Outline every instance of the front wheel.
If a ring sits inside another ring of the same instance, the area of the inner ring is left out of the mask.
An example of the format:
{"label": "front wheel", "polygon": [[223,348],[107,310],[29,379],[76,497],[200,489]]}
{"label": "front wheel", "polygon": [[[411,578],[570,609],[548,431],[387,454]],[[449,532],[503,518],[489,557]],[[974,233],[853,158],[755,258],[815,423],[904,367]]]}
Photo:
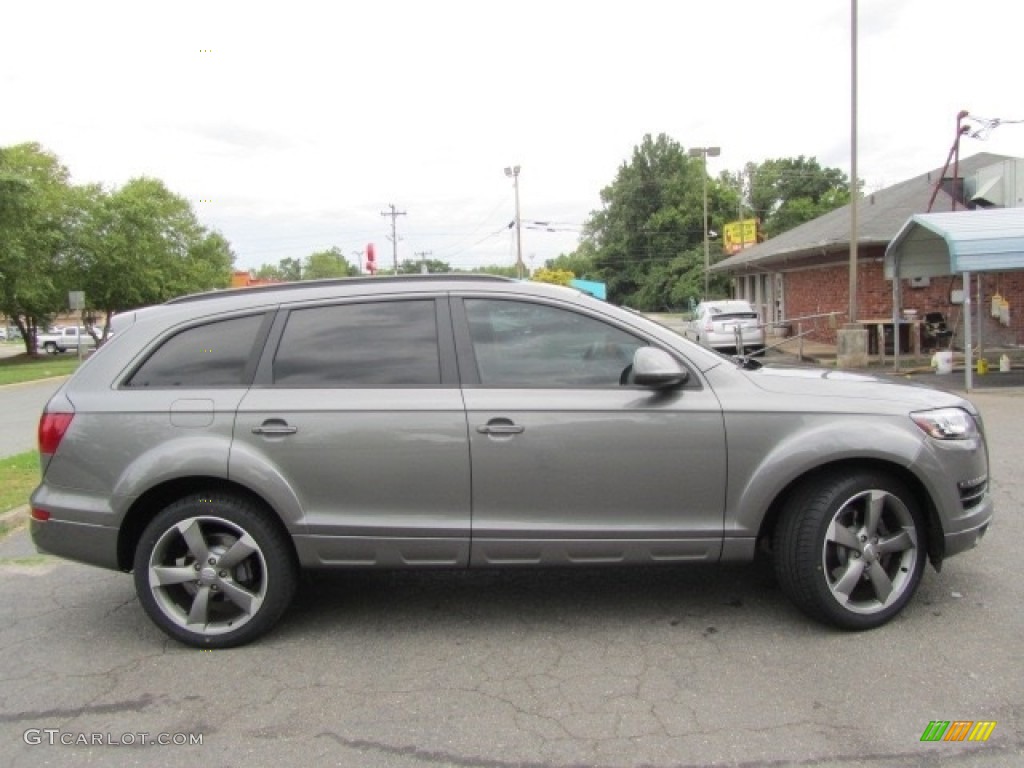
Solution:
{"label": "front wheel", "polygon": [[204,648],[226,648],[250,642],[270,630],[288,607],[297,585],[297,566],[286,538],[255,504],[234,496],[221,494],[195,494],[179,500],[161,511],[147,526],[137,546],[134,561],[134,578],[138,597],[150,619],[168,635],[188,645]]}
{"label": "front wheel", "polygon": [[831,473],[804,484],[788,501],[775,534],[775,568],[782,588],[799,608],[817,620],[846,629],[861,630],[879,627],[899,613],[910,600],[920,583],[926,561],[925,530],[916,500],[903,483],[887,475],[873,472]]}

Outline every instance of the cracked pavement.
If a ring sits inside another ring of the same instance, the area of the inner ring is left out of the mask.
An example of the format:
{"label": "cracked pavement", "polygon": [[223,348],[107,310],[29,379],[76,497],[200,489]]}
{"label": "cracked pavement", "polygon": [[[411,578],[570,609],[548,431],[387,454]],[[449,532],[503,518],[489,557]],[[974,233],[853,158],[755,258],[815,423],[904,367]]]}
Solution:
{"label": "cracked pavement", "polygon": [[[0,542],[0,766],[160,765],[164,766],[323,765],[411,768],[547,768],[728,765],[733,766],[985,766],[1020,765],[1024,756],[1024,594],[1014,553],[1023,539],[1024,391],[975,394],[989,431],[997,519],[978,549],[949,560],[938,575],[930,567],[911,606],[887,627],[867,633],[844,633],[819,627],[795,610],[761,567],[323,574],[304,577],[296,601],[277,629],[256,645],[228,651],[197,651],[175,644],[149,623],[135,599],[131,577],[50,558],[37,558],[23,529]],[[50,728],[73,734],[202,733],[202,746],[28,745],[25,730]],[[993,736],[984,744],[920,743],[921,734],[931,720],[996,720]]]}

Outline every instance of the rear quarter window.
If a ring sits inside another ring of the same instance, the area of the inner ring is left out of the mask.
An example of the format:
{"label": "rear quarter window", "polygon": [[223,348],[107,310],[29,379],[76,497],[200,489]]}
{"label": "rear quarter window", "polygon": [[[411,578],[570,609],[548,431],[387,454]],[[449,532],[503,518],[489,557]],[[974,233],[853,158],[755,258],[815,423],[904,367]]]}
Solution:
{"label": "rear quarter window", "polygon": [[212,322],[186,329],[165,340],[128,379],[125,385],[130,388],[190,388],[247,386],[256,342],[265,316],[260,314]]}

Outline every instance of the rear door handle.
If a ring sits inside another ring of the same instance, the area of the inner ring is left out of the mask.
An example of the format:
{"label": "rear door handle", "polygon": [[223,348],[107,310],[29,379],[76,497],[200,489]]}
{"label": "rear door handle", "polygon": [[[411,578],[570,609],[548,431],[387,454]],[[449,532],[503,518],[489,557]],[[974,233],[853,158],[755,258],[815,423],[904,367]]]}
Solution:
{"label": "rear door handle", "polygon": [[272,419],[264,422],[260,426],[252,428],[252,433],[256,435],[270,435],[270,436],[294,434],[298,431],[297,427],[288,425],[284,420],[278,419]]}

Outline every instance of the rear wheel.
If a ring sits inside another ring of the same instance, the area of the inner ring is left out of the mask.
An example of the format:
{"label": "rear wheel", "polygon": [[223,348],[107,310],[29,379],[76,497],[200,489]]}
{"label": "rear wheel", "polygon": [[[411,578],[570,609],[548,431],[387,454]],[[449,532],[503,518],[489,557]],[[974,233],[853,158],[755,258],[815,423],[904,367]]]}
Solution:
{"label": "rear wheel", "polygon": [[921,580],[926,560],[924,525],[916,501],[905,485],[890,476],[872,471],[825,475],[805,484],[789,499],[775,534],[775,567],[781,586],[800,609],[817,620],[846,629],[861,630],[880,626],[898,614],[912,597]]}
{"label": "rear wheel", "polygon": [[286,538],[255,504],[234,496],[196,494],[176,501],[157,515],[144,531],[136,549],[134,564],[136,591],[145,611],[163,632],[186,644],[206,648],[225,648],[247,643],[266,633],[277,622],[290,603],[297,584],[297,568]]}
{"label": "rear wheel", "polygon": [[59,352],[56,343],[52,342],[45,342],[44,347],[45,351],[50,354],[55,355]]}

